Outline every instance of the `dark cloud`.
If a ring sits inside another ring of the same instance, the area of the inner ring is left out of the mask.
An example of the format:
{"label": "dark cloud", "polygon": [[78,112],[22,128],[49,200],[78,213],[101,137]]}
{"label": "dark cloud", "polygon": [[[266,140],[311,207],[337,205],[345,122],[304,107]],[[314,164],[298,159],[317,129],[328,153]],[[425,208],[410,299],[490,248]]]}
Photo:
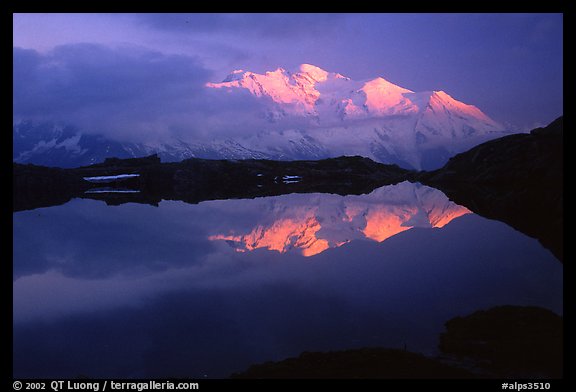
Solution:
{"label": "dark cloud", "polygon": [[187,33],[197,32],[216,33],[229,33],[267,37],[276,39],[280,37],[291,38],[323,32],[330,32],[337,28],[346,18],[345,14],[326,13],[322,14],[263,14],[259,13],[253,14],[211,14],[207,13],[197,14],[188,14],[182,13],[176,14],[165,13],[161,14],[138,14],[137,17],[140,22],[150,27],[167,31]]}
{"label": "dark cloud", "polygon": [[45,54],[32,50],[13,48],[14,74],[13,97],[15,122],[20,119],[58,122],[75,125],[85,132],[101,134],[120,140],[143,141],[171,136],[190,139],[228,135],[250,129],[263,121],[257,116],[261,111],[260,103],[246,92],[227,94],[205,88],[205,83],[211,80],[212,74],[193,57],[181,55],[169,55],[136,47],[113,48],[92,44],[76,44],[57,47]]}
{"label": "dark cloud", "polygon": [[179,111],[185,110],[187,102],[195,96],[210,74],[193,57],[169,55],[137,48],[112,48],[91,44],[58,46],[46,54],[14,48],[14,84],[13,94],[15,118],[37,119],[70,122],[90,132],[130,132],[127,128],[139,131],[153,130],[160,119]]}

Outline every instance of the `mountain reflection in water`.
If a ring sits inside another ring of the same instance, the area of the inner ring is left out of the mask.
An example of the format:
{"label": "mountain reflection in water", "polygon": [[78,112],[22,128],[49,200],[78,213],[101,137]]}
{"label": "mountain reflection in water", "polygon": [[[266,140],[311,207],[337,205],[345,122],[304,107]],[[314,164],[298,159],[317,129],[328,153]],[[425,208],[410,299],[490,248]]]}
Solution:
{"label": "mountain reflection in water", "polygon": [[539,306],[562,314],[563,266],[535,240],[498,221],[485,219],[449,201],[439,190],[407,182],[384,187],[362,196],[310,193],[248,199],[214,200],[191,204],[181,201],[160,201],[158,207],[130,202],[112,207],[101,201],[77,198],[58,206],[15,212],[13,216],[13,377],[18,378],[72,378],[82,376],[94,378],[224,378],[255,363],[296,356],[305,351],[329,351],[363,347],[390,347],[428,354],[437,353],[438,339],[447,319],[500,305]]}
{"label": "mountain reflection in water", "polygon": [[240,211],[247,205],[258,206],[254,211],[255,227],[247,233],[230,231],[224,234],[210,235],[209,240],[225,240],[239,252],[263,248],[283,253],[294,250],[299,250],[303,256],[312,256],[331,248],[337,247],[357,239],[369,239],[381,242],[401,232],[415,227],[428,228],[440,228],[459,216],[470,213],[468,209],[451,202],[440,190],[405,181],[399,184],[379,188],[368,195],[356,195],[342,196],[326,194],[304,195],[287,195],[271,199],[246,200],[237,202]]}

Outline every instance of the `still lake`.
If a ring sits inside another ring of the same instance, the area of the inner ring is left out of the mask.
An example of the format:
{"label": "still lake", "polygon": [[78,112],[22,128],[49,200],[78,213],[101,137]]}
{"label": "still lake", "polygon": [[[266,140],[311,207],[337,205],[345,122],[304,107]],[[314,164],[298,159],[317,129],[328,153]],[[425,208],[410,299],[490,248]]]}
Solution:
{"label": "still lake", "polygon": [[305,351],[325,351],[365,347],[403,348],[432,355],[437,353],[438,337],[448,319],[499,305],[536,305],[562,315],[562,264],[536,241],[498,221],[485,219],[451,202],[440,190],[407,182],[380,188],[367,195],[296,194],[250,199],[219,200],[190,204],[179,201],[162,201],[159,206],[131,203],[111,207],[99,200],[75,199],[63,205],[13,213],[13,345],[14,378],[71,378],[80,376],[114,378],[223,378],[257,363],[296,356]]}

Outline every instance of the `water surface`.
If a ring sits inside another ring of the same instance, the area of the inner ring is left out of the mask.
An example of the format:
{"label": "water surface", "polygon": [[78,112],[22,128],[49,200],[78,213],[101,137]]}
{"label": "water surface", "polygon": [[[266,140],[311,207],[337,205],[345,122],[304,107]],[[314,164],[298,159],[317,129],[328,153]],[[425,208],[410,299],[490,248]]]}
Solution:
{"label": "water surface", "polygon": [[562,314],[562,265],[538,242],[497,221],[487,220],[451,202],[439,190],[407,182],[378,189],[368,195],[295,194],[244,200],[209,201],[194,205],[178,201],[162,201],[158,207],[131,203],[110,207],[96,200],[75,199],[65,205],[14,213],[14,377],[168,377],[221,378],[255,363],[298,355],[304,351],[325,351],[351,348],[383,346],[434,354],[445,320],[497,305],[537,305]]}

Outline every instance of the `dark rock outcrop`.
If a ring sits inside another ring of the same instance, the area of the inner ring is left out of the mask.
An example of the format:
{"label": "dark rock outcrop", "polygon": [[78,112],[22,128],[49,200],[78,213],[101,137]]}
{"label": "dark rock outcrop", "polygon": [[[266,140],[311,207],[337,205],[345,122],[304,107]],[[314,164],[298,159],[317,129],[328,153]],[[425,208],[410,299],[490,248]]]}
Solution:
{"label": "dark rock outcrop", "polygon": [[468,316],[453,318],[446,323],[446,332],[440,336],[440,348],[444,353],[453,355],[461,359],[466,358],[475,362],[478,367],[483,368],[500,377],[521,378],[561,378],[563,365],[563,321],[561,317],[548,310],[536,307],[500,306],[484,311],[478,311]]}
{"label": "dark rock outcrop", "polygon": [[441,190],[452,200],[483,216],[502,221],[522,232],[541,241],[559,260],[563,261],[563,121],[562,116],[546,127],[536,129],[527,134],[515,134],[484,143],[464,153],[456,155],[441,169],[431,172],[422,172],[415,177],[418,181]]}
{"label": "dark rock outcrop", "polygon": [[522,379],[538,379],[561,378],[563,373],[563,318],[550,311],[542,308],[506,305],[479,311],[463,317],[456,317],[446,322],[446,331],[440,335],[439,347],[443,354],[435,358],[402,350],[383,348],[365,348],[331,352],[304,352],[298,357],[254,365],[242,372],[233,374],[230,378],[245,379],[459,379],[465,378],[486,379],[503,378]]}
{"label": "dark rock outcrop", "polygon": [[291,358],[277,362],[271,362],[255,365],[243,372],[232,375],[231,378],[240,379],[455,379],[474,378],[473,374],[466,370],[445,364],[435,359],[426,357],[420,354],[395,349],[375,348],[363,348],[354,350],[320,353],[302,353],[298,358]]}

